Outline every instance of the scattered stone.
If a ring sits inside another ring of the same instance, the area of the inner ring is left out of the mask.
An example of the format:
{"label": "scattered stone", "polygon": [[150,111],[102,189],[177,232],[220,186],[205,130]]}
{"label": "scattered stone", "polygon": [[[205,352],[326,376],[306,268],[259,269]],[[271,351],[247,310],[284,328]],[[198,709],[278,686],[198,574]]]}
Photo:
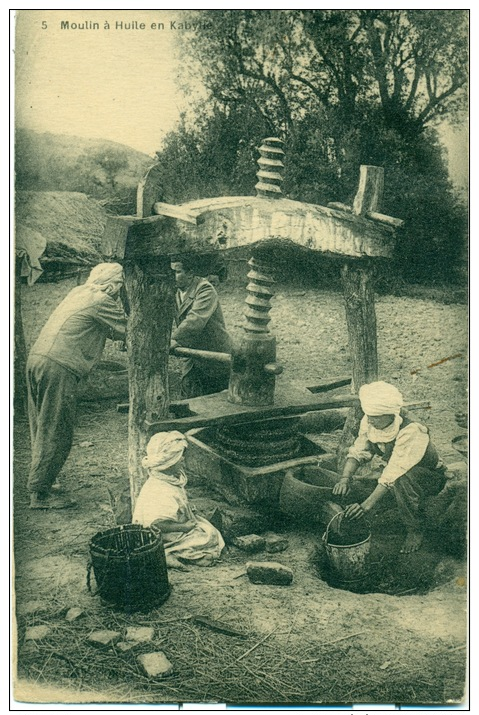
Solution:
{"label": "scattered stone", "polygon": [[46,613],[50,609],[50,605],[46,602],[37,600],[31,600],[18,606],[18,611],[19,615],[26,616],[35,614],[39,614]]}
{"label": "scattered stone", "polygon": [[108,630],[101,630],[93,632],[88,638],[88,641],[93,645],[97,647],[103,648],[107,648],[117,643],[121,638],[121,633],[116,631]]}
{"label": "scattered stone", "polygon": [[138,642],[131,642],[121,641],[117,643],[116,643],[115,647],[119,650],[123,652],[126,652],[134,648],[138,645]]}
{"label": "scattered stone", "polygon": [[26,629],[25,637],[25,641],[34,641],[41,640],[47,637],[51,632],[51,627],[44,625],[40,625],[38,626],[34,626]]}
{"label": "scattered stone", "polygon": [[84,611],[80,608],[76,607],[71,607],[67,612],[65,616],[65,618],[68,622],[72,622],[75,621],[84,615]]}
{"label": "scattered stone", "polygon": [[173,670],[173,666],[163,652],[158,651],[140,655],[137,659],[147,676],[151,678],[162,678],[171,674]]}
{"label": "scattered stone", "polygon": [[154,628],[146,626],[144,627],[128,627],[126,631],[126,641],[145,642],[149,642],[153,640],[154,634]]}
{"label": "scattered stone", "polygon": [[256,553],[264,550],[266,543],[264,537],[253,534],[237,537],[233,539],[233,545],[245,552],[250,553]]}
{"label": "scattered stone", "polygon": [[246,571],[249,579],[252,583],[259,584],[290,585],[293,580],[293,572],[288,568],[278,562],[248,562],[246,565]]}
{"label": "scattered stone", "polygon": [[285,538],[274,534],[270,534],[265,536],[266,546],[266,551],[270,553],[278,553],[283,551],[287,549],[289,545],[289,541]]}
{"label": "scattered stone", "polygon": [[79,447],[84,448],[88,448],[93,446],[93,443],[89,441],[84,441],[80,443],[79,442]]}

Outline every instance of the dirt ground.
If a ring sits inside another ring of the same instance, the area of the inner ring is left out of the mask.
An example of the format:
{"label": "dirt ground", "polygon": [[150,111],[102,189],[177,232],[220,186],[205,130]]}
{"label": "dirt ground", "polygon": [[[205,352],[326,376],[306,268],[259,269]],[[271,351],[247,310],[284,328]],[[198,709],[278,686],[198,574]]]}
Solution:
{"label": "dirt ground", "polygon": [[[171,597],[151,613],[126,615],[107,608],[86,587],[89,539],[96,533],[115,524],[110,494],[119,494],[127,482],[127,415],[116,412],[116,401],[81,403],[73,449],[63,471],[62,481],[79,503],[78,509],[54,513],[29,511],[26,484],[30,451],[27,422],[19,418],[15,423],[14,500],[15,587],[18,643],[18,672],[15,696],[21,702],[108,702],[112,703],[223,702],[232,704],[325,705],[360,703],[440,704],[461,702],[465,692],[467,616],[467,565],[455,533],[429,536],[419,554],[399,555],[402,533],[392,510],[379,515],[373,526],[373,542],[386,544],[387,572],[404,575],[403,591],[358,593],[331,587],[320,575],[318,556],[322,530],[317,522],[301,523],[280,519],[268,527],[290,541],[283,553],[248,555],[231,545],[225,551],[219,564],[212,568],[190,568],[189,572],[170,571]],[[458,414],[467,412],[467,306],[385,295],[377,300],[380,377],[395,383],[409,401],[430,400],[432,409],[416,411],[413,415],[427,424],[447,464],[465,459],[454,447],[452,439],[466,434]],[[343,300],[340,293],[279,286],[274,301],[271,326],[278,339],[278,359],[286,368],[281,380],[293,375],[312,384],[320,378],[348,373],[349,361]],[[23,291],[23,308],[27,345],[32,343],[50,312],[74,284],[72,280],[54,284],[38,284]],[[86,642],[90,633],[105,628],[123,632],[128,626],[154,625],[155,640],[124,653],[115,647],[99,651]],[[275,559],[294,570],[292,586],[253,585],[244,574],[245,561]],[[225,317],[233,336],[241,334],[243,286],[225,284],[219,288]],[[163,680],[149,680],[138,666],[137,655],[151,650],[162,650],[174,666],[173,674]],[[200,512],[207,514],[220,499],[203,481],[193,480],[188,493]],[[198,615],[220,620],[243,632],[243,637],[214,632],[194,620]],[[27,627],[46,624],[50,630],[43,640],[25,641]],[[84,614],[72,623],[64,617],[70,607],[79,607]],[[104,357],[125,362],[125,356],[109,346]]]}

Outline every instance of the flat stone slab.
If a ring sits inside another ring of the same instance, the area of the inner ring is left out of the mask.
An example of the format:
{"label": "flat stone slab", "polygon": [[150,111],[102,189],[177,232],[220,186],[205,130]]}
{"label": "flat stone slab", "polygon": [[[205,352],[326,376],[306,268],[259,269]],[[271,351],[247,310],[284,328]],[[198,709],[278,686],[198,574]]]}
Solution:
{"label": "flat stone slab", "polygon": [[73,622],[85,615],[84,611],[81,608],[77,607],[71,607],[67,612],[65,616],[65,619],[69,622]]}
{"label": "flat stone slab", "polygon": [[264,550],[265,548],[266,542],[264,537],[254,534],[248,534],[250,535],[241,536],[234,538],[232,543],[239,549],[248,553],[256,553]]}
{"label": "flat stone slab", "polygon": [[90,634],[88,638],[88,642],[93,645],[100,648],[106,648],[110,647],[120,641],[122,636],[120,632],[111,630],[99,630]]}
{"label": "flat stone slab", "polygon": [[253,583],[258,584],[281,585],[290,585],[293,580],[293,574],[292,570],[278,562],[270,561],[268,562],[247,562],[246,566],[246,570],[249,580]]}
{"label": "flat stone slab", "polygon": [[170,675],[173,671],[173,666],[164,653],[160,651],[140,655],[137,659],[145,674],[150,678],[162,678]]}
{"label": "flat stone slab", "polygon": [[50,610],[51,606],[48,602],[37,600],[32,600],[18,605],[18,614],[24,616],[45,613]]}
{"label": "flat stone slab", "polygon": [[127,652],[131,650],[139,645],[139,641],[132,641],[128,642],[124,641],[119,641],[121,642],[116,643],[115,647],[122,652]]}
{"label": "flat stone slab", "polygon": [[289,545],[289,541],[285,538],[278,535],[273,534],[269,534],[265,536],[265,548],[267,552],[272,553],[278,553],[283,551],[287,549]]}
{"label": "flat stone slab", "polygon": [[25,637],[25,641],[33,641],[42,640],[50,634],[52,630],[49,626],[43,625],[38,625],[26,629]]}
{"label": "flat stone slab", "polygon": [[145,642],[149,642],[153,640],[154,634],[154,628],[146,626],[144,627],[128,627],[126,631],[126,641]]}

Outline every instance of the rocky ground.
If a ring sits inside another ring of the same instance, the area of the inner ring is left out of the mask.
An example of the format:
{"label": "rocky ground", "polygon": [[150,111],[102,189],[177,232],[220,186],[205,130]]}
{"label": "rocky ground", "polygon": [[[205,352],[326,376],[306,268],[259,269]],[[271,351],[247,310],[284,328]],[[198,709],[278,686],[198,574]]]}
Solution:
{"label": "rocky ground", "polygon": [[[127,415],[116,412],[116,401],[82,403],[74,445],[61,479],[78,501],[78,509],[55,513],[28,511],[26,485],[29,457],[27,421],[15,420],[14,511],[15,587],[18,669],[15,699],[26,702],[119,702],[141,703],[184,702],[271,703],[284,705],[374,703],[431,704],[459,702],[464,696],[466,656],[467,596],[464,523],[452,520],[440,534],[432,531],[419,554],[399,555],[402,533],[393,510],[380,514],[372,525],[374,546],[381,545],[382,579],[364,593],[334,588],[323,579],[320,542],[324,527],[317,521],[293,521],[283,517],[252,516],[251,530],[275,533],[288,541],[283,552],[248,554],[230,543],[215,568],[170,571],[171,596],[162,606],[148,613],[124,614],[105,607],[86,587],[89,539],[96,533],[115,524],[116,501],[127,484]],[[431,409],[414,412],[430,429],[448,464],[465,459],[458,450],[466,435],[464,416],[467,410],[467,306],[423,299],[383,296],[377,300],[380,376],[398,385],[408,401],[430,400]],[[285,366],[284,381],[292,375],[312,384],[322,377],[348,373],[349,362],[344,308],[341,293],[279,286],[272,311],[272,328],[278,339],[278,360]],[[23,291],[26,341],[30,345],[52,309],[73,285],[70,280],[55,284],[38,284]],[[294,572],[290,586],[252,584],[245,574],[246,561],[276,560]],[[215,507],[231,514],[232,507],[210,489],[205,479],[192,474],[189,494],[198,511],[209,516]],[[225,317],[233,335],[241,334],[243,287],[226,284],[220,288]],[[166,678],[150,677],[138,656],[161,650],[174,668]],[[201,618],[220,620],[237,634],[214,631]],[[133,637],[131,627],[148,626],[154,630],[144,642]],[[106,629],[116,634],[101,647],[91,635]],[[126,356],[110,347],[104,357],[123,363]],[[82,612],[72,620],[72,607]]]}

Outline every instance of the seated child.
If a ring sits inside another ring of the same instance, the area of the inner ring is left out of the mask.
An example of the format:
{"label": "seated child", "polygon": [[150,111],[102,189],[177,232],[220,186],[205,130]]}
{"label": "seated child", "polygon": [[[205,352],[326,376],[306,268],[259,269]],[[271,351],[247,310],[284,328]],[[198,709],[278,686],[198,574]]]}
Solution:
{"label": "seated child", "polygon": [[162,534],[168,567],[184,569],[182,561],[203,566],[210,566],[219,558],[224,545],[224,541],[219,531],[205,519],[195,514],[189,505],[185,487],[187,480],[183,467],[184,463],[183,453],[188,444],[184,435],[177,431],[156,433],[150,440],[147,447],[147,456],[143,458],[142,464],[148,471],[149,477],[143,486],[136,502],[133,517],[133,523],[138,523],[145,527],[159,528]]}

